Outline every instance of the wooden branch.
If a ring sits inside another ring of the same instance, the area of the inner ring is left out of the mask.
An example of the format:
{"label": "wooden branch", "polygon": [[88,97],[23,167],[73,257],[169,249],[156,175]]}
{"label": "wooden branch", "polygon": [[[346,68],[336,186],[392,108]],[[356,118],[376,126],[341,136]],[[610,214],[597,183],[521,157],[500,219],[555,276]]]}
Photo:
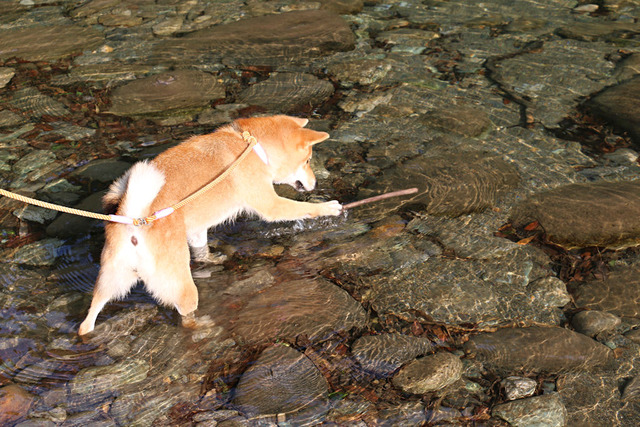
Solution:
{"label": "wooden branch", "polygon": [[343,205],[343,209],[349,209],[366,204],[382,200],[393,197],[406,195],[413,194],[418,192],[418,188],[410,188],[408,189],[400,190],[382,194]]}

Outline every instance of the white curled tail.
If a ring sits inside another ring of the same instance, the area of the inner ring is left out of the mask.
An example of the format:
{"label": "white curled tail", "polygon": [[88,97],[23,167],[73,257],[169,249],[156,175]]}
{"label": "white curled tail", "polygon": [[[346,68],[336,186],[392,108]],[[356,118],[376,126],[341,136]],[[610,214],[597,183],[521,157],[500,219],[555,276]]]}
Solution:
{"label": "white curled tail", "polygon": [[[164,174],[152,164],[145,161],[135,164],[121,177],[112,184],[103,199],[106,211],[108,206],[118,205],[117,210],[119,214],[132,218],[139,218],[144,217],[150,214],[149,209],[151,204],[156,197],[165,182]],[[111,209],[114,211],[108,213],[115,213],[115,209]]]}

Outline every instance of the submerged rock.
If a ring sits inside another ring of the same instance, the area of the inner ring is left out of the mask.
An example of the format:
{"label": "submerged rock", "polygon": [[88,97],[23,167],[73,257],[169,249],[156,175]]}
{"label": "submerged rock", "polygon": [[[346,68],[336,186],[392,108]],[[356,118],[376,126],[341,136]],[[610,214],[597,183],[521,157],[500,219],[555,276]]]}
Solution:
{"label": "submerged rock", "polygon": [[347,331],[354,327],[361,328],[366,324],[367,316],[361,305],[342,289],[321,279],[311,280],[306,279],[283,282],[272,286],[250,300],[240,314],[233,328],[233,332],[246,342],[262,342],[285,337],[294,338],[299,335],[306,335],[311,341],[325,339],[332,334],[341,331]]}
{"label": "submerged rock", "polygon": [[76,25],[56,25],[52,26],[29,27],[0,30],[0,61],[15,57],[30,61],[52,61],[63,58],[75,53],[80,53],[84,50],[96,49],[104,40],[101,32],[91,27],[83,27]]}
{"label": "submerged rock", "polygon": [[10,105],[32,117],[40,117],[44,115],[55,116],[67,116],[71,114],[70,110],[62,103],[54,99],[39,92],[36,88],[29,87],[18,90],[12,93],[12,99]]}
{"label": "submerged rock", "polygon": [[605,22],[571,22],[571,25],[561,27],[556,32],[563,37],[586,41],[593,41],[610,37],[623,37],[635,34],[640,33],[640,26],[635,23],[609,21]]}
{"label": "submerged rock", "polygon": [[7,127],[17,126],[23,124],[28,120],[23,117],[9,110],[0,110],[0,128]]}
{"label": "submerged rock", "polygon": [[640,217],[631,213],[640,211],[640,181],[630,182],[607,182],[571,184],[533,195],[515,207],[511,214],[512,223],[519,228],[537,220],[545,231],[547,237],[551,242],[569,248],[592,246],[602,246],[612,248],[618,248],[640,244]]}
{"label": "submerged rock", "polygon": [[640,317],[640,269],[635,267],[612,270],[604,280],[591,280],[579,286],[574,293],[576,304],[578,307],[592,310],[599,310],[623,317]]}
{"label": "submerged rock", "polygon": [[555,373],[580,370],[590,370],[605,365],[613,358],[613,354],[609,348],[581,334],[563,328],[555,327],[548,328],[540,327],[530,327],[528,328],[504,328],[492,333],[486,333],[474,336],[464,345],[466,351],[491,368],[501,372],[509,372],[522,371]]}
{"label": "submerged rock", "polygon": [[[540,49],[531,50],[521,54],[507,55],[497,63],[497,67],[492,71],[492,76],[505,90],[525,99],[528,104],[528,111],[546,127],[555,127],[578,105],[581,96],[587,96],[615,82],[611,75],[613,64],[606,60],[602,46],[574,40],[550,40],[544,42]],[[559,63],[568,65],[557,68]]]}
{"label": "submerged rock", "polygon": [[219,25],[187,34],[179,39],[165,40],[157,45],[154,55],[161,62],[200,62],[213,56],[235,64],[268,65],[277,65],[291,61],[305,61],[309,58],[334,52],[354,49],[355,38],[347,23],[338,15],[324,10],[305,10],[243,19],[229,24]]}
{"label": "submerged rock", "polygon": [[613,124],[631,133],[636,143],[640,143],[640,124],[638,119],[640,118],[640,77],[636,77],[615,86],[610,87],[593,97],[587,104],[595,113],[609,121]]}
{"label": "submerged rock", "polygon": [[403,199],[403,203],[409,202],[424,205],[424,213],[454,217],[473,212],[480,212],[493,206],[501,194],[517,185],[520,178],[515,168],[500,157],[479,152],[459,152],[451,155],[432,156],[424,155],[408,161],[400,168],[396,168],[377,181],[391,188],[409,188],[417,185],[419,190],[417,194]]}
{"label": "submerged rock", "polygon": [[579,332],[589,336],[594,337],[600,333],[612,330],[621,324],[621,319],[613,314],[596,310],[587,310],[575,314],[571,321],[572,326]]}
{"label": "submerged rock", "polygon": [[59,248],[63,245],[63,241],[55,238],[49,238],[37,241],[9,251],[10,255],[5,257],[12,262],[34,266],[48,266],[54,264],[59,254]]}
{"label": "submerged rock", "polygon": [[415,337],[398,334],[386,334],[382,335],[371,335],[358,338],[354,343],[352,347],[352,354],[364,369],[382,376],[387,376],[391,374],[404,364],[417,357],[433,350],[435,346],[433,342],[426,338]]}
{"label": "submerged rock", "polygon": [[280,345],[268,348],[264,351],[252,366],[244,372],[237,386],[234,402],[245,414],[251,417],[272,417],[280,422],[284,421],[281,417],[297,425],[312,421],[316,423],[320,421],[329,408],[327,396],[329,388],[326,379],[309,359],[303,354],[287,346]]}
{"label": "submerged rock", "polygon": [[432,110],[422,115],[419,120],[430,128],[453,133],[465,136],[474,137],[478,136],[487,130],[491,124],[489,117],[481,110],[477,108],[466,106],[456,106],[446,109]]}
{"label": "submerged rock", "polygon": [[35,397],[27,392],[19,386],[14,384],[10,384],[0,388],[0,425],[13,425],[27,416],[29,410],[35,399]]}
{"label": "submerged rock", "polygon": [[535,380],[524,377],[510,376],[501,381],[501,385],[505,392],[505,395],[508,400],[515,400],[531,396],[534,394],[537,387],[537,383]]}
{"label": "submerged rock", "polygon": [[521,427],[547,426],[550,427],[562,427],[566,426],[567,420],[567,411],[558,394],[556,393],[545,395],[532,397],[513,401],[495,406],[492,411],[492,416],[502,418],[511,425]]}
{"label": "submerged rock", "polygon": [[[67,237],[75,235],[80,235],[88,233],[90,229],[101,225],[100,221],[92,218],[65,213],[63,213],[47,226],[46,230],[47,234],[52,236]],[[92,194],[73,206],[74,208],[91,212],[102,213],[102,198],[105,192],[100,192]]]}
{"label": "submerged rock", "polygon": [[[487,326],[513,321],[542,322],[549,324],[559,324],[560,320],[557,308],[552,307],[544,300],[537,299],[527,292],[526,285],[535,273],[536,255],[521,247],[504,256],[487,260],[448,259],[432,257],[423,262],[397,269],[389,273],[362,277],[363,284],[370,288],[364,298],[381,317],[391,315],[410,321],[425,319],[430,321],[461,325],[471,323]],[[493,268],[497,264],[502,265],[500,269]]]}
{"label": "submerged rock", "polygon": [[217,78],[209,73],[193,70],[176,70],[133,81],[115,89],[112,94],[112,104],[107,112],[115,115],[132,116],[155,114],[166,115],[173,111],[191,109],[202,109],[212,100],[225,97],[225,90],[218,82]]}
{"label": "submerged rock", "polygon": [[238,95],[238,101],[247,104],[261,106],[269,111],[278,112],[291,112],[301,107],[319,106],[332,95],[334,91],[333,85],[327,81],[320,80],[313,75],[302,73],[278,73],[272,75],[269,79],[251,86]]}
{"label": "submerged rock", "polygon": [[418,394],[425,394],[431,392],[437,391],[454,383],[460,379],[462,375],[463,365],[459,357],[447,352],[440,352],[433,355],[426,356],[418,359],[406,365],[394,376],[392,381],[394,385],[407,393]]}
{"label": "submerged rock", "polygon": [[147,362],[143,360],[133,359],[111,365],[86,368],[80,371],[70,383],[69,396],[69,406],[73,411],[78,412],[93,409],[103,401],[111,397],[117,396],[121,391],[122,387],[134,384],[139,384],[146,379],[149,366]]}

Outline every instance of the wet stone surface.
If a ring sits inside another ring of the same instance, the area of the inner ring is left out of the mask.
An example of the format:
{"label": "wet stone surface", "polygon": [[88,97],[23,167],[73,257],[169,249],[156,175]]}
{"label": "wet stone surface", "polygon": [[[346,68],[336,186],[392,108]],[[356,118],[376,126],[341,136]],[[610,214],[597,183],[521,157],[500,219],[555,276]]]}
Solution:
{"label": "wet stone surface", "polygon": [[610,362],[613,357],[611,350],[605,346],[581,334],[562,328],[528,327],[530,328],[505,328],[492,333],[477,335],[465,344],[465,350],[474,355],[482,362],[497,369],[512,371],[543,371],[554,373],[576,370],[583,370],[590,367],[601,367]]}
{"label": "wet stone surface", "polygon": [[576,305],[581,308],[600,310],[617,316],[632,317],[636,317],[640,316],[640,309],[638,305],[638,299],[640,296],[640,284],[637,268],[622,268],[612,271],[608,277],[602,280],[594,280],[584,283],[575,290]]}
{"label": "wet stone surface", "polygon": [[176,310],[158,305],[139,283],[125,300],[110,302],[100,314],[94,333],[82,340],[75,334],[90,302],[104,238],[102,222],[0,199],[0,424],[45,425],[440,425],[640,425],[640,324],[638,320],[639,174],[640,5],[635,1],[578,2],[565,0],[409,1],[230,1],[26,0],[0,3],[0,186],[42,200],[99,212],[102,193],[134,162],[148,159],[190,136],[206,133],[237,118],[280,112],[311,119],[308,126],[332,136],[315,147],[311,164],[319,182],[309,194],[278,187],[282,196],[315,202],[335,199],[347,203],[395,190],[417,188],[417,193],[355,207],[338,217],[270,224],[248,215],[210,230],[208,243],[216,260],[192,264],[200,298],[192,329],[183,327]]}
{"label": "wet stone surface", "polygon": [[416,357],[425,354],[434,348],[434,343],[427,339],[396,334],[387,334],[383,335],[378,335],[364,336],[358,339],[352,346],[352,352],[355,358],[365,370],[369,371],[381,376],[387,376],[391,374],[404,364],[410,361]]}
{"label": "wet stone surface", "polygon": [[305,355],[285,346],[276,346],[267,349],[262,353],[253,366],[243,373],[237,388],[234,403],[240,407],[242,411],[252,417],[258,416],[275,418],[282,422],[283,415],[289,421],[297,424],[321,419],[328,408],[327,396],[328,392],[327,382],[315,365]]}
{"label": "wet stone surface", "polygon": [[[610,182],[569,185],[535,195],[525,201],[514,209],[511,214],[514,224],[522,226],[537,220],[544,228],[548,239],[557,244],[569,247],[601,246],[614,248],[629,245],[636,246],[640,240],[640,222],[629,216],[630,212],[634,212],[640,209],[640,180],[630,182]],[[588,220],[584,220],[587,215]]]}
{"label": "wet stone surface", "polygon": [[507,421],[510,425],[527,426],[541,425],[558,427],[565,426],[567,422],[567,415],[566,410],[561,400],[557,394],[548,394],[550,395],[539,396],[518,400],[495,406],[491,414]]}
{"label": "wet stone surface", "polygon": [[401,368],[394,376],[392,380],[393,384],[404,392],[414,394],[424,394],[440,390],[456,382],[461,378],[463,365],[459,358],[451,353],[444,352],[440,352],[433,355],[425,356],[415,360]]}

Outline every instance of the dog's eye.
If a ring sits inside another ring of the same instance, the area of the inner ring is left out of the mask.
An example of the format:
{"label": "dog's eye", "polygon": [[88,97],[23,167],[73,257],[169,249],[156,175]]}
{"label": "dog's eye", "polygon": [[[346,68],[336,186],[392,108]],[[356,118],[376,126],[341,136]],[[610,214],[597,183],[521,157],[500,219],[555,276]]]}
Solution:
{"label": "dog's eye", "polygon": [[306,160],[306,164],[309,164],[311,159],[311,157]]}

